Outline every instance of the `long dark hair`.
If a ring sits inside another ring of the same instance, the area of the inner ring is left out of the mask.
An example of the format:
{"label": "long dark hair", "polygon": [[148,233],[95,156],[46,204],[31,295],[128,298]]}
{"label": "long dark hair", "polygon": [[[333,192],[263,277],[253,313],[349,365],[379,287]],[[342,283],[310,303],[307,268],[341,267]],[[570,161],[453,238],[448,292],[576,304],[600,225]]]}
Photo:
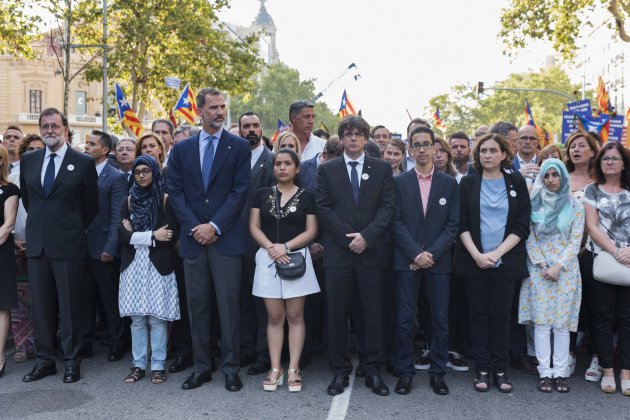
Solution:
{"label": "long dark hair", "polygon": [[598,185],[605,184],[606,180],[601,167],[602,160],[604,155],[608,150],[615,149],[618,151],[621,156],[622,160],[624,166],[620,175],[620,183],[621,187],[627,190],[630,190],[630,174],[629,170],[630,164],[630,157],[628,156],[628,152],[620,142],[613,141],[609,141],[601,148],[596,158],[593,170],[595,177],[595,183]]}

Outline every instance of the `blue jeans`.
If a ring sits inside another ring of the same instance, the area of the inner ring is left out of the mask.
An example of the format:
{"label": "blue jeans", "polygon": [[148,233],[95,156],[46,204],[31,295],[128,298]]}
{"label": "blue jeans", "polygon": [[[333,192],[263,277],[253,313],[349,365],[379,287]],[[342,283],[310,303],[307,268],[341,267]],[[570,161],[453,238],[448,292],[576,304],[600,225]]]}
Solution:
{"label": "blue jeans", "polygon": [[147,326],[147,320],[151,327],[151,370],[164,370],[167,350],[167,321],[159,319],[153,316],[137,316],[131,316],[132,323],[131,325],[133,362],[134,366],[142,369],[146,369],[148,348],[148,340],[149,332]]}

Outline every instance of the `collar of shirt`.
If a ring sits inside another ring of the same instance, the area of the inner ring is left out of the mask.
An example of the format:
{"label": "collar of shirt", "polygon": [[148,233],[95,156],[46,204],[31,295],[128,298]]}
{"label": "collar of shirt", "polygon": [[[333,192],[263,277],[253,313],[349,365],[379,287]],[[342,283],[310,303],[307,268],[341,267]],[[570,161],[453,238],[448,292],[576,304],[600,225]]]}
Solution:
{"label": "collar of shirt", "polygon": [[302,161],[310,159],[323,151],[325,144],[325,140],[319,137],[314,135],[313,136],[312,132],[309,138],[309,141],[306,146],[301,152],[301,157]]}
{"label": "collar of shirt", "polygon": [[250,169],[254,169],[253,168],[258,160],[262,154],[265,146],[264,142],[261,141],[257,147],[251,150],[251,156]]}
{"label": "collar of shirt", "polygon": [[418,171],[416,167],[414,167],[414,169],[419,180],[424,181],[428,180],[432,180],[432,177],[434,173],[435,168],[436,167],[432,166],[432,169],[428,175],[423,175]]}
{"label": "collar of shirt", "polygon": [[344,160],[346,165],[348,165],[349,162],[355,161],[359,163],[359,165],[363,165],[364,163],[365,157],[365,153],[363,153],[360,157],[356,159],[352,159],[349,157],[344,153]]}
{"label": "collar of shirt", "polygon": [[9,164],[9,169],[10,167],[9,173],[18,172],[20,167],[20,160],[16,160],[18,161]]}
{"label": "collar of shirt", "polygon": [[[68,149],[68,145],[64,141],[64,144],[55,152],[56,154],[56,158],[54,159],[60,159],[60,163],[63,160]],[[47,147],[45,149],[45,153],[44,162],[47,162],[49,158],[50,154],[54,153]]]}
{"label": "collar of shirt", "polygon": [[220,139],[222,135],[223,129],[224,128],[220,128],[216,133],[212,135],[208,133],[204,130],[202,129],[200,133],[200,137],[199,139],[201,144],[203,142],[205,145],[205,141],[211,137],[212,136],[215,138]]}
{"label": "collar of shirt", "polygon": [[536,164],[537,162],[537,155],[534,155],[533,159],[529,161],[526,161],[521,158],[520,154],[517,153],[516,156],[519,162],[520,165],[521,163],[521,166],[525,164]]}
{"label": "collar of shirt", "polygon": [[102,171],[107,164],[107,160],[105,160],[101,163],[96,165],[96,167],[97,175],[100,176],[100,175],[102,172]]}

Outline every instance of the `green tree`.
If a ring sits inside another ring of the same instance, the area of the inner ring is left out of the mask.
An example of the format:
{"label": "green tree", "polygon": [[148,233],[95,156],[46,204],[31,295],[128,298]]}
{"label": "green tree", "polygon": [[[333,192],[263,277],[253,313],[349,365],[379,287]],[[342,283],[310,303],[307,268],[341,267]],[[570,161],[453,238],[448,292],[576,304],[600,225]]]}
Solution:
{"label": "green tree", "polygon": [[[436,96],[430,99],[426,112],[432,114],[436,106],[440,107],[441,117],[447,126],[447,135],[457,130],[462,130],[469,133],[481,124],[490,125],[498,121],[509,121],[521,126],[527,124],[524,109],[527,98],[537,124],[554,133],[560,134],[562,124],[562,111],[566,110],[567,99],[554,94],[535,92],[521,92],[488,90],[481,98],[474,97],[472,86],[458,85],[451,88],[451,93]],[[535,72],[510,74],[506,80],[498,83],[492,87],[511,88],[529,88],[557,90],[575,96],[580,89],[578,85],[571,84],[568,76],[558,65]],[[587,93],[592,96],[592,91]]]}
{"label": "green tree", "polygon": [[511,53],[526,46],[527,39],[549,40],[553,43],[554,49],[567,59],[573,58],[577,49],[576,40],[585,26],[593,26],[601,22],[591,22],[596,16],[594,12],[601,6],[605,7],[609,14],[607,22],[612,22],[609,26],[614,27],[620,39],[626,42],[630,42],[630,0],[568,0],[564,1],[554,0],[510,0],[510,6],[503,9],[500,20],[501,26],[499,34],[506,46],[507,52]]}
{"label": "green tree", "polygon": [[[231,118],[234,122],[238,121],[239,116],[248,111],[254,111],[261,117],[265,134],[271,137],[277,128],[277,119],[281,120],[287,125],[290,104],[298,100],[308,100],[314,97],[315,91],[313,80],[301,80],[298,70],[289,67],[282,63],[275,63],[265,68],[258,78],[255,88],[249,93],[232,96],[230,100],[230,108]],[[316,121],[314,129],[318,128],[322,120],[331,132],[331,134],[335,134],[339,118],[330,111],[326,104],[317,102],[315,106]]]}

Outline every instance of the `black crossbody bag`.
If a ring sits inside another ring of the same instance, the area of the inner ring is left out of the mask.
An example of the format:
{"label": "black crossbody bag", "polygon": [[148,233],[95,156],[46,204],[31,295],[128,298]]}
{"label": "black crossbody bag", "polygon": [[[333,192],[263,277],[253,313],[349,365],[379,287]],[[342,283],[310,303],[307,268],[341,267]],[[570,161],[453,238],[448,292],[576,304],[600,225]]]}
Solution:
{"label": "black crossbody bag", "polygon": [[[306,270],[306,249],[304,255],[300,252],[293,252],[286,254],[291,260],[287,263],[275,262],[277,275],[284,280],[292,280],[300,278],[303,276]],[[280,204],[279,193],[276,186],[274,189],[276,210],[276,220],[277,242],[278,244],[279,242]]]}

